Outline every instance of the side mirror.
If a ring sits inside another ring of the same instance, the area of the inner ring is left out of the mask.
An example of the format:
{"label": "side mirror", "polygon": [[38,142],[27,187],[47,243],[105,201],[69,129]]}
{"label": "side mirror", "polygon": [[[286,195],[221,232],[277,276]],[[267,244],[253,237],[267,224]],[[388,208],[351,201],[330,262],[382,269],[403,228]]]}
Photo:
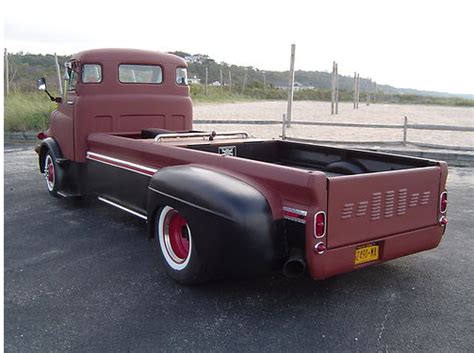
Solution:
{"label": "side mirror", "polygon": [[41,91],[47,91],[46,80],[43,76],[42,78],[38,79],[37,82],[37,89]]}
{"label": "side mirror", "polygon": [[43,77],[37,80],[37,88],[39,91],[43,91],[47,94],[51,101],[58,103],[61,103],[62,101],[61,97],[54,97],[48,92],[46,83],[46,79]]}

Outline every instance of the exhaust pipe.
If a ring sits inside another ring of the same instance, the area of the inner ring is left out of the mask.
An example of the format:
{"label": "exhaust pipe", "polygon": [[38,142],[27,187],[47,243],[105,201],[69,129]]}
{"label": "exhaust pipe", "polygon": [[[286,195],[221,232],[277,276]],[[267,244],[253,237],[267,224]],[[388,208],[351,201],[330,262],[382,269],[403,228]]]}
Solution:
{"label": "exhaust pipe", "polygon": [[304,273],[306,269],[306,263],[304,259],[303,252],[300,248],[293,248],[290,252],[290,256],[284,264],[283,267],[283,273],[286,277],[293,278],[298,277]]}

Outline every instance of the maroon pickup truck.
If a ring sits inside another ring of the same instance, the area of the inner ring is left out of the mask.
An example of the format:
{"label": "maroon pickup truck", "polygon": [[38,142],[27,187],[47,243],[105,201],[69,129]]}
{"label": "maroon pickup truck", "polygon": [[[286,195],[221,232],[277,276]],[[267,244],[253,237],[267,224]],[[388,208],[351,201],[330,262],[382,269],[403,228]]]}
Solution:
{"label": "maroon pickup truck", "polygon": [[410,254],[437,247],[446,229],[447,194],[446,190],[447,166],[444,162],[409,157],[277,140],[256,139],[241,131],[221,133],[193,130],[192,105],[187,84],[187,64],[182,58],[168,54],[143,50],[103,49],[79,52],[66,63],[67,88],[63,97],[53,97],[47,92],[45,79],[39,80],[39,89],[45,91],[59,106],[50,116],[50,129],[37,135],[42,141],[37,148],[40,171],[45,175],[47,189],[53,196],[68,197],[91,195],[108,204],[146,220],[150,238],[156,239],[167,274],[180,283],[191,284],[217,278],[260,274],[279,269],[291,277],[307,272],[314,279],[322,279]]}

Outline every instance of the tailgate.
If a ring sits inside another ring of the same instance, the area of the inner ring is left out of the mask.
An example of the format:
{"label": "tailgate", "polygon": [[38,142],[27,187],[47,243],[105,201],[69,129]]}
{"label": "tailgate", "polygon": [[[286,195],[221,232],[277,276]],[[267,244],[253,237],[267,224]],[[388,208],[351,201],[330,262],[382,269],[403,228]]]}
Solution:
{"label": "tailgate", "polygon": [[426,167],[420,168],[328,178],[328,218],[327,243],[329,248],[368,241],[392,234],[400,233],[437,224],[438,208],[438,198],[440,178],[440,167]]}

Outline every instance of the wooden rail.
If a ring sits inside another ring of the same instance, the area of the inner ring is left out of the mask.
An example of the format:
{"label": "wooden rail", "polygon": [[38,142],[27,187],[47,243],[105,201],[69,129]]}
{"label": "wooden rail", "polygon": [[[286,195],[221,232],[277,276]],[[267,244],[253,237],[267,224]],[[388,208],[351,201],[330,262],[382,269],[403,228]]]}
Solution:
{"label": "wooden rail", "polygon": [[[423,124],[409,124],[407,119],[405,116],[403,124],[369,124],[361,123],[339,122],[311,121],[292,121],[291,125],[322,126],[349,127],[354,128],[367,128],[402,129],[403,133],[403,137],[402,141],[398,141],[403,144],[415,144],[421,147],[444,148],[451,148],[454,146],[436,145],[432,144],[414,143],[407,141],[407,130],[424,130],[445,131],[468,132],[474,132],[474,127],[466,126],[445,125]],[[218,119],[197,119],[193,121],[196,124],[215,124],[230,125],[234,124],[253,125],[277,125],[282,124],[282,120],[240,120]],[[470,151],[474,150],[472,147],[457,147],[458,150]],[[378,141],[377,145],[384,142]],[[286,138],[286,134],[284,134],[282,138]],[[390,141],[390,143],[398,142],[397,141]]]}
{"label": "wooden rail", "polygon": [[[346,127],[378,128],[391,129],[404,129],[405,125],[403,124],[374,124],[354,123],[334,122],[312,121],[292,121],[292,124],[297,125],[331,126]],[[214,124],[231,125],[235,124],[252,125],[275,125],[283,123],[278,120],[239,120],[217,119],[197,119],[193,121],[196,124]],[[465,126],[443,125],[415,124],[407,124],[406,129],[436,130],[449,131],[474,132],[474,127]]]}

